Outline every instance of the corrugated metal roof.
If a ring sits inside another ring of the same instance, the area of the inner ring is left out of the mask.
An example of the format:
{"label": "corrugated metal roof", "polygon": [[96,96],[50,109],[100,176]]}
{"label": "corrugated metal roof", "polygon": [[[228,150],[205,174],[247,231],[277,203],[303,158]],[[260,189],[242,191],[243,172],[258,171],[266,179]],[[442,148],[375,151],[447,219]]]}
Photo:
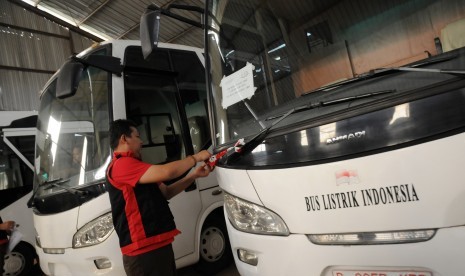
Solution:
{"label": "corrugated metal roof", "polygon": [[[0,0],[0,110],[37,110],[39,101],[39,91],[50,77],[68,57],[85,49],[97,41],[102,41],[95,34],[91,34],[87,30],[100,33],[109,39],[139,39],[139,25],[141,16],[150,3],[166,9],[170,4],[177,4],[204,7],[204,0],[95,0]],[[160,41],[199,47],[203,47],[203,31],[198,28],[162,15],[160,34]],[[201,22],[199,13],[174,10],[176,14],[182,15],[197,22]]]}
{"label": "corrugated metal roof", "polygon": [[[27,2],[40,9],[45,9],[46,13],[50,11],[52,15],[58,15],[77,26],[95,31],[113,39],[139,39],[139,25],[141,16],[149,4],[155,4],[160,7],[166,8],[171,4],[189,5],[204,8],[205,4],[205,0],[141,0],[137,1],[117,0],[69,0],[65,1],[59,0],[31,0]],[[203,34],[202,30],[185,23],[162,16],[161,22],[160,41],[181,44],[198,47],[203,47]],[[200,14],[195,12],[178,10],[173,11],[195,21],[200,22],[201,18]],[[13,2],[20,0],[9,0]]]}

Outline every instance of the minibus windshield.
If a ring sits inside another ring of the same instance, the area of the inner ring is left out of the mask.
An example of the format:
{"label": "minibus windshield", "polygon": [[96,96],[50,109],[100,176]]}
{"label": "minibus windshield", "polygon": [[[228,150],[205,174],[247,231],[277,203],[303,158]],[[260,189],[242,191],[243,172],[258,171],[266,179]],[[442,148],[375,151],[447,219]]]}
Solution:
{"label": "minibus windshield", "polygon": [[94,183],[98,180],[104,181],[106,167],[110,159],[110,150],[108,140],[109,112],[108,103],[108,73],[97,68],[89,67],[84,72],[77,91],[75,95],[64,99],[58,99],[55,95],[56,81],[51,83],[42,96],[39,114],[35,161],[37,190],[36,197],[41,197],[60,192],[74,192],[79,188]]}

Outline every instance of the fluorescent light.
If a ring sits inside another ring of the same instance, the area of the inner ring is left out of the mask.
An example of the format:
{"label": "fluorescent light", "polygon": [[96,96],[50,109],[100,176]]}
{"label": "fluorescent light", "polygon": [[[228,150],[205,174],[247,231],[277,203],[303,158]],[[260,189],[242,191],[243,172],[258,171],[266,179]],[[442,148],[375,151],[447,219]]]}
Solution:
{"label": "fluorescent light", "polygon": [[83,26],[79,26],[79,28],[93,35],[102,39],[103,40],[108,40],[112,39],[111,37],[107,35],[97,31],[93,29],[90,29],[90,27]]}
{"label": "fluorescent light", "polygon": [[40,5],[37,6],[38,9],[43,11],[57,18],[66,22],[71,25],[76,26],[77,26],[73,19],[68,17],[63,16],[65,15],[60,14]]}
{"label": "fluorescent light", "polygon": [[73,26],[79,27],[81,29],[86,32],[102,39],[103,40],[109,40],[112,38],[111,37],[105,34],[85,26],[78,26],[74,19],[64,15],[56,12],[48,8],[38,4],[31,0],[21,0],[24,2],[39,9]]}
{"label": "fluorescent light", "polygon": [[235,50],[231,50],[231,51],[227,53],[225,57],[227,57],[234,52],[235,52]]}
{"label": "fluorescent light", "polygon": [[28,0],[21,0],[24,2],[30,5],[35,7],[36,3],[34,1]]}
{"label": "fluorescent light", "polygon": [[280,45],[275,48],[274,48],[267,52],[270,53],[271,53],[285,47],[287,45],[284,43]]}

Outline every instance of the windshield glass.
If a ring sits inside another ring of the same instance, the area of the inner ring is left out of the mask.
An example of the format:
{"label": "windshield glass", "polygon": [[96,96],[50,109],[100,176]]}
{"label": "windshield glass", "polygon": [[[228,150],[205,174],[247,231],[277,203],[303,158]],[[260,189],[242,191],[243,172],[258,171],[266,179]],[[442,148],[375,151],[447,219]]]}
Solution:
{"label": "windshield glass", "polygon": [[[432,59],[464,46],[462,31],[465,27],[465,0],[429,0],[425,1],[409,0],[384,1],[378,0],[329,0],[325,1],[295,0],[288,1],[230,0],[210,0],[207,5],[209,10],[207,55],[210,60],[211,93],[214,133],[216,145],[234,142],[241,138],[250,136],[269,126],[279,115],[301,105],[324,101],[332,101],[345,97],[371,93],[374,97],[363,97],[342,106],[327,108],[323,112],[312,110],[315,115],[305,115],[307,119],[364,103],[391,96],[391,93],[382,93],[378,90],[363,90],[363,86],[348,96],[340,90],[320,89],[331,84],[345,82],[366,76],[372,69],[404,66]],[[435,80],[428,75],[421,81],[415,75],[417,82],[394,83],[381,90],[391,92],[404,91],[432,84]],[[288,125],[303,120],[302,114],[286,118],[281,125]]]}
{"label": "windshield glass", "polygon": [[[89,67],[83,72],[76,95],[63,99],[56,98],[56,80],[49,85],[41,97],[38,122],[38,130],[36,140],[35,171],[37,175],[36,180],[40,184],[60,179],[64,181],[58,181],[59,185],[72,188],[77,188],[104,178],[106,166],[110,159],[110,148],[108,140],[109,121],[108,88],[110,74],[100,69]],[[45,195],[63,190],[58,187],[45,185],[43,189],[38,190],[37,196]],[[100,52],[94,54],[105,54],[101,50]]]}

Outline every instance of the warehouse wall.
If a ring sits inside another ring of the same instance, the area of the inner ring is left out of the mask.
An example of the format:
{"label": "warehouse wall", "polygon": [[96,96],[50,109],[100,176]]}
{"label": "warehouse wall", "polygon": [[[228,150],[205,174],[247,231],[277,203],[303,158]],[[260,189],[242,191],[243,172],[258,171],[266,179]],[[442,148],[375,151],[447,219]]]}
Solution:
{"label": "warehouse wall", "polygon": [[48,19],[7,0],[0,0],[0,111],[24,111],[37,110],[39,102],[39,93],[46,82],[68,57],[85,49],[94,43],[94,41],[70,30]]}

